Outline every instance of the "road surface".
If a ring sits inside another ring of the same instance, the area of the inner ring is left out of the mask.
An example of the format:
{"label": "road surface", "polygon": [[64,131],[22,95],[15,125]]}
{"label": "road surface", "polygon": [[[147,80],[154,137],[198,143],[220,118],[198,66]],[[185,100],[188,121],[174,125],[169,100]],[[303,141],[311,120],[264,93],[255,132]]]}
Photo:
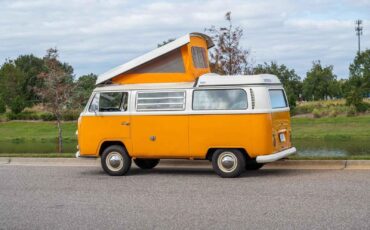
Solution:
{"label": "road surface", "polygon": [[281,169],[263,169],[257,172],[249,172],[236,179],[221,179],[208,167],[160,167],[148,172],[134,168],[127,177],[109,177],[99,167],[93,166],[78,167],[74,166],[40,166],[0,165],[0,229],[370,229],[370,170],[303,170]]}

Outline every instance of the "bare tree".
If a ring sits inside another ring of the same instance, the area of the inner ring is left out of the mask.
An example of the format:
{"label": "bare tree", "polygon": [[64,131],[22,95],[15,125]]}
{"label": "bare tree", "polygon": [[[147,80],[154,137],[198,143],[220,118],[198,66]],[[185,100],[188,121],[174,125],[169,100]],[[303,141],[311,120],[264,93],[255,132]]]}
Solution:
{"label": "bare tree", "polygon": [[231,12],[227,12],[225,15],[225,19],[229,25],[226,27],[222,27],[216,28],[215,26],[211,26],[211,28],[206,28],[205,31],[209,33],[210,37],[212,38],[215,43],[215,47],[211,53],[210,51],[210,64],[212,72],[214,72],[225,75],[244,74],[250,73],[251,69],[248,62],[249,51],[244,49],[240,45],[240,41],[243,36],[243,29],[238,26],[233,28],[231,17]]}
{"label": "bare tree", "polygon": [[73,78],[72,73],[73,71],[69,65],[65,63],[63,65],[58,59],[58,53],[57,49],[51,49],[53,48],[47,50],[47,53],[43,60],[46,68],[46,70],[38,75],[39,78],[43,80],[43,87],[37,88],[36,91],[42,100],[47,110],[53,114],[56,118],[57,125],[58,129],[58,151],[62,152],[63,148],[62,135],[62,128],[61,124],[62,120],[62,115],[63,111],[68,104],[71,97],[72,92],[73,88]]}

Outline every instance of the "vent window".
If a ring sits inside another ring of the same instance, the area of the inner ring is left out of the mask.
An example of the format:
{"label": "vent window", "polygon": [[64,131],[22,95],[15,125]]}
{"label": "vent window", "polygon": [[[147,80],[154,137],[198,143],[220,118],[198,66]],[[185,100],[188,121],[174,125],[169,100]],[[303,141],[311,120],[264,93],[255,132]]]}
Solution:
{"label": "vent window", "polygon": [[139,111],[160,111],[165,110],[163,111],[184,110],[185,108],[185,93],[186,92],[183,91],[179,92],[138,92],[137,97],[136,106],[136,110]]}

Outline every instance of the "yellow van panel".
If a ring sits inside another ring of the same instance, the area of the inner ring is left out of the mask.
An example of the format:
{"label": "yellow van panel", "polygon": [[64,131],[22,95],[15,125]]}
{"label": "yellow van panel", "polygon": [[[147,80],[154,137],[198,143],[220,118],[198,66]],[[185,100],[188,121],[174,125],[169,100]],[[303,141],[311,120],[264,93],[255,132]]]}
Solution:
{"label": "yellow van panel", "polygon": [[126,122],[130,123],[130,116],[126,115],[114,116],[98,116],[82,116],[79,121],[78,140],[80,151],[81,156],[99,156],[99,151],[100,145],[105,141],[119,141],[123,142],[129,152],[131,151],[130,132],[130,126],[122,124]]}
{"label": "yellow van panel", "polygon": [[[274,147],[275,152],[291,147],[291,130],[290,119],[290,115],[289,111],[284,111],[286,112],[275,112],[271,113],[273,130],[273,134],[275,135],[276,139],[276,144],[275,149]],[[286,139],[286,141],[285,142],[281,142],[279,138],[279,133],[283,133]]]}
{"label": "yellow van panel", "polygon": [[185,158],[189,156],[188,141],[188,115],[140,115],[138,116],[132,116],[132,135],[133,151],[131,155],[135,157],[162,157]]}
{"label": "yellow van panel", "polygon": [[226,115],[189,115],[189,139],[190,151],[194,157],[204,158],[209,148],[242,148],[246,150],[250,157],[255,157],[258,155],[268,154],[272,153],[272,137],[271,118],[270,114],[230,114]]}

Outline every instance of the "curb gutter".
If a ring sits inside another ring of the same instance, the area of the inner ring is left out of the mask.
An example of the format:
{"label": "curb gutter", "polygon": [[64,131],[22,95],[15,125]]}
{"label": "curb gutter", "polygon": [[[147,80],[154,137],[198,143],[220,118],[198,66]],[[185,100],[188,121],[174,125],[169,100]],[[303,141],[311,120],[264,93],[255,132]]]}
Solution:
{"label": "curb gutter", "polygon": [[[370,170],[370,160],[282,160],[267,164],[262,169],[331,169],[335,170],[354,169],[354,170],[363,169]],[[31,158],[9,157],[0,157],[0,165],[11,165],[46,166],[100,166],[100,158]],[[209,161],[205,160],[188,160],[180,159],[176,160],[172,159],[163,159],[158,166],[165,167],[201,167],[210,168],[212,167]]]}

